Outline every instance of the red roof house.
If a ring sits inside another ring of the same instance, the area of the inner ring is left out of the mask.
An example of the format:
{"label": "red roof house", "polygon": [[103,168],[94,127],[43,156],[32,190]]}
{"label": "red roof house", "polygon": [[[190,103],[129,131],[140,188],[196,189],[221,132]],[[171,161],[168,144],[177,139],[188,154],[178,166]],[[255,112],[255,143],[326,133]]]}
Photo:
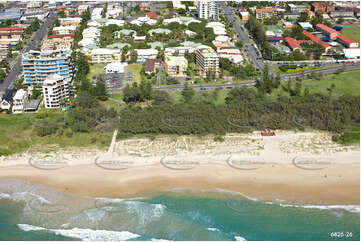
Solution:
{"label": "red roof house", "polygon": [[304,29],[303,34],[306,36],[311,39],[312,42],[322,45],[325,49],[326,52],[332,47],[328,44],[320,40],[320,39],[313,35],[309,32],[305,30]]}
{"label": "red roof house", "polygon": [[146,15],[147,16],[152,19],[156,19],[157,17],[157,16],[156,12],[147,12]]}
{"label": "red roof house", "polygon": [[298,50],[302,49],[300,45],[297,40],[296,40],[293,38],[289,37],[285,37],[284,40],[285,40],[287,44],[292,50],[293,51],[297,49],[300,49]]}
{"label": "red roof house", "polygon": [[337,40],[347,47],[350,48],[357,48],[359,47],[359,43],[358,42],[351,39],[343,35],[338,35],[337,38]]}
{"label": "red roof house", "polygon": [[317,30],[319,30],[332,39],[335,39],[339,33],[336,30],[329,27],[323,24],[317,24],[316,27]]}

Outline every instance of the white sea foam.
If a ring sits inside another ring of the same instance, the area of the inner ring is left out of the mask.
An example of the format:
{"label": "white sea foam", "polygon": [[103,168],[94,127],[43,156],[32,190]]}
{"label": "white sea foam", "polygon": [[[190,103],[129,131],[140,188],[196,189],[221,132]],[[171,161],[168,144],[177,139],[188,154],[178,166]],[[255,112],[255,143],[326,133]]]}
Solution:
{"label": "white sea foam", "polygon": [[240,236],[235,236],[235,240],[238,241],[248,241],[246,239]]}
{"label": "white sea foam", "polygon": [[48,229],[41,227],[25,224],[18,224],[17,226],[21,229],[25,231],[42,231],[40,230],[50,231],[56,234],[65,236],[78,238],[82,240],[91,241],[122,241],[137,238],[141,236],[127,231],[115,231],[101,230],[83,229],[79,228],[65,229]]}
{"label": "white sea foam", "polygon": [[9,194],[5,193],[0,193],[0,199],[11,199],[11,196]]}
{"label": "white sea foam", "polygon": [[280,204],[281,207],[294,207],[305,208],[316,209],[325,210],[340,209],[348,211],[354,213],[360,213],[360,206],[356,205],[300,205],[284,204]]}
{"label": "white sea foam", "polygon": [[220,230],[216,228],[208,227],[210,228],[207,228],[205,229],[213,232],[220,232]]}

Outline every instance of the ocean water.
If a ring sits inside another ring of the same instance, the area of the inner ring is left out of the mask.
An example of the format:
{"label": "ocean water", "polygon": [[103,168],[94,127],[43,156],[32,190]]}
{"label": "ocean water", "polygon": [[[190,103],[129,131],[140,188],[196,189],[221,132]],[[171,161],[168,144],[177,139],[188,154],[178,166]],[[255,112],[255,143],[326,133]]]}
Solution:
{"label": "ocean water", "polygon": [[335,206],[307,205],[303,206],[288,204],[280,200],[274,203],[261,201],[235,193],[223,191],[175,190],[165,192],[148,197],[142,197],[122,199],[98,198],[84,197],[55,190],[17,180],[0,181],[0,240],[127,240],[131,241],[152,240],[225,240],[233,241],[256,240],[360,240],[360,206]]}

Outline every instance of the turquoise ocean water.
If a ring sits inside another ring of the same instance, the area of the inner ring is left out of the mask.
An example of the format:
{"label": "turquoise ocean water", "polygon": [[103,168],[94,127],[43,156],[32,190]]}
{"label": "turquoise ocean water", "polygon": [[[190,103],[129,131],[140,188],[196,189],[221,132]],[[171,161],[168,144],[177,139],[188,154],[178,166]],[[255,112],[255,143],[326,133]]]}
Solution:
{"label": "turquoise ocean water", "polygon": [[132,241],[153,240],[265,240],[360,240],[360,217],[359,206],[317,206],[307,205],[299,206],[288,204],[281,200],[276,203],[264,202],[235,193],[219,191],[177,190],[164,192],[150,197],[141,197],[129,199],[90,198],[70,194],[15,180],[0,181],[0,240],[128,240]]}

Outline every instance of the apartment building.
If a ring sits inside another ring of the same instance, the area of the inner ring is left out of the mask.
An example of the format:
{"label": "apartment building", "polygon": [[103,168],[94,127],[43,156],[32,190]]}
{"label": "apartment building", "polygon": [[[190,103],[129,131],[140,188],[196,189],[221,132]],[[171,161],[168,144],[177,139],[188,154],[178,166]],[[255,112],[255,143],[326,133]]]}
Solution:
{"label": "apartment building", "polygon": [[24,31],[24,27],[6,27],[4,28],[0,28],[0,38],[3,39],[17,39],[21,40],[23,36]]}
{"label": "apartment building", "polygon": [[50,51],[36,51],[32,50],[23,54],[22,63],[23,68],[23,72],[25,84],[30,85],[42,85],[46,78],[50,75],[57,74],[69,79],[70,80],[72,79],[74,72],[74,67],[73,62],[71,58],[71,51],[48,50]]}
{"label": "apartment building", "polygon": [[73,38],[69,39],[63,38],[65,39],[59,38],[47,38],[49,39],[45,39],[42,44],[42,50],[55,50],[70,51],[73,42]]}
{"label": "apartment building", "polygon": [[255,14],[257,19],[260,19],[269,18],[277,14],[277,8],[269,7],[265,7],[267,8],[257,9],[255,10]]}
{"label": "apartment building", "polygon": [[28,96],[26,91],[22,89],[18,89],[16,93],[14,97],[13,96],[13,101],[12,112],[15,113],[22,113],[24,110],[24,106],[27,100],[28,100]]}
{"label": "apartment building", "polygon": [[103,8],[94,8],[91,14],[91,20],[98,20],[102,18]]}
{"label": "apartment building", "polygon": [[186,77],[187,75],[188,63],[187,59],[183,56],[166,56],[165,59],[165,70],[168,75],[172,77]]}
{"label": "apartment building", "polygon": [[208,73],[213,72],[218,78],[219,72],[219,57],[216,53],[211,47],[203,45],[197,46],[195,51],[196,57],[196,64],[198,68],[198,72],[199,76],[204,77],[206,77]]}
{"label": "apartment building", "polygon": [[156,59],[156,58],[158,54],[158,50],[154,49],[135,49],[135,50],[137,53],[137,63],[146,63],[144,62],[148,59]]}
{"label": "apartment building", "polygon": [[90,6],[88,5],[79,5],[77,10],[80,15],[89,10]]}
{"label": "apartment building", "polygon": [[294,12],[305,12],[309,10],[310,8],[310,6],[304,5],[288,4],[288,7],[289,11]]}
{"label": "apartment building", "polygon": [[201,18],[211,20],[218,20],[219,16],[219,9],[218,2],[217,2],[213,0],[200,0],[202,1],[198,1],[198,18]]}
{"label": "apartment building", "polygon": [[82,19],[79,17],[76,17],[72,18],[59,18],[60,25],[63,26],[79,26],[81,22]]}
{"label": "apartment building", "polygon": [[0,61],[1,61],[7,57],[8,51],[10,46],[10,42],[9,41],[5,41],[0,39]]}
{"label": "apartment building", "polygon": [[55,74],[47,77],[43,84],[42,89],[42,91],[44,99],[44,104],[45,108],[50,109],[57,109],[61,108],[63,103],[68,100],[69,100],[70,94],[70,89],[69,82],[64,77],[57,74]]}
{"label": "apartment building", "polygon": [[57,26],[59,27],[54,27],[53,29],[53,33],[56,34],[60,35],[67,34],[74,34],[76,31],[77,27],[75,26]]}
{"label": "apartment building", "polygon": [[121,60],[121,50],[119,49],[97,48],[99,49],[93,49],[91,52],[91,62],[97,64],[106,64],[116,62],[120,62]]}
{"label": "apartment building", "polygon": [[330,11],[335,11],[335,7],[333,3],[331,2],[313,2],[312,4],[311,2],[311,7],[312,11],[318,14],[322,14],[332,12]]}
{"label": "apartment building", "polygon": [[335,30],[323,24],[317,24],[316,27],[317,30],[320,31],[331,39],[335,39],[339,33]]}
{"label": "apartment building", "polygon": [[335,18],[344,17],[342,18],[347,18],[354,17],[354,11],[350,10],[338,10],[336,11],[332,11],[329,13],[330,17]]}

